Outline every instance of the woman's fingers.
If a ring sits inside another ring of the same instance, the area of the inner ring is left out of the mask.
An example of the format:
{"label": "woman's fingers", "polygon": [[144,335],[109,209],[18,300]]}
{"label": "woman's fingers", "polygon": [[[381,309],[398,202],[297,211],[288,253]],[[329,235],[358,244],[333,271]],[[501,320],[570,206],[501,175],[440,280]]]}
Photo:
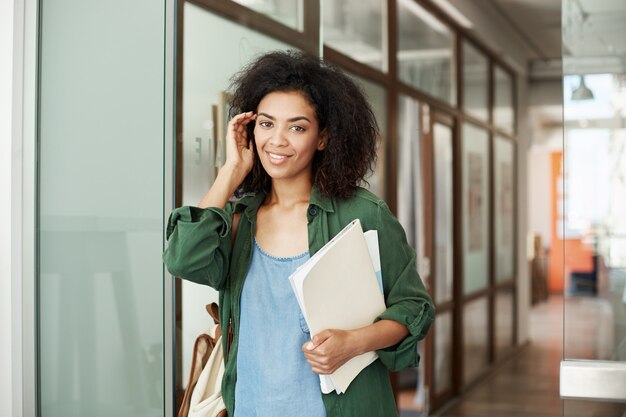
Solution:
{"label": "woman's fingers", "polygon": [[235,163],[239,164],[239,161],[243,161],[246,165],[250,165],[251,158],[247,155],[252,148],[251,145],[251,141],[247,141],[247,125],[256,118],[256,114],[251,111],[249,112],[241,113],[234,116],[229,123],[227,135],[227,158]]}

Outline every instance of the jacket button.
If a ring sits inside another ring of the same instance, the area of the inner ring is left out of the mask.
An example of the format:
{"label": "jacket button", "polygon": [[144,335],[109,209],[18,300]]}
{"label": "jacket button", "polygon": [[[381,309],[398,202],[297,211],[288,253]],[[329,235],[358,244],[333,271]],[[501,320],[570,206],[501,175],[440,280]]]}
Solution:
{"label": "jacket button", "polygon": [[308,214],[311,216],[316,216],[317,214],[317,208],[314,206],[309,206],[308,210]]}

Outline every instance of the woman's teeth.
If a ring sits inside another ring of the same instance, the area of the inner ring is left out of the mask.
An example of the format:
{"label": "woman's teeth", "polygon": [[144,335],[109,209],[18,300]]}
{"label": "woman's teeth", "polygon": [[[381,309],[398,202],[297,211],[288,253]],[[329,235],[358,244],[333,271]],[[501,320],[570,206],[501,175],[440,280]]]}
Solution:
{"label": "woman's teeth", "polygon": [[285,155],[281,155],[270,153],[268,151],[269,156],[273,159],[281,160],[286,158],[286,156]]}

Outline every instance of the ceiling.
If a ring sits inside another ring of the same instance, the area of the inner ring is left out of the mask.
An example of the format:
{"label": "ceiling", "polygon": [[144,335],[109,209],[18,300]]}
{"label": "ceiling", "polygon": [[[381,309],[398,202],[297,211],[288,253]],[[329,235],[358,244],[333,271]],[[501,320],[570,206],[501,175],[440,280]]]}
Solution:
{"label": "ceiling", "polygon": [[586,57],[589,73],[602,72],[622,72],[626,69],[626,2],[622,0],[473,0],[491,3],[494,8],[519,36],[533,53],[532,60],[548,60],[559,59],[563,56]]}
{"label": "ceiling", "polygon": [[491,4],[494,8],[524,42],[533,53],[533,58],[545,60],[550,59],[558,59],[562,56],[561,49],[561,0],[479,0]]}

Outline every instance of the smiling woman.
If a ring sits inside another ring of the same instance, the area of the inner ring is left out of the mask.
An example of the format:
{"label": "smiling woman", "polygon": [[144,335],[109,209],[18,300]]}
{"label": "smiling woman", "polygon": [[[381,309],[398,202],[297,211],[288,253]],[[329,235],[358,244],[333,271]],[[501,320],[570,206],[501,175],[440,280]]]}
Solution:
{"label": "smiling woman", "polygon": [[[220,319],[223,334],[232,322],[233,336],[222,385],[223,398],[230,416],[243,417],[252,415],[361,416],[394,416],[397,412],[388,372],[418,365],[417,341],[425,337],[434,316],[432,303],[415,269],[415,253],[406,241],[404,230],[383,201],[359,186],[375,163],[378,130],[374,116],[362,92],[348,76],[318,59],[296,52],[274,52],[260,57],[237,75],[233,83],[232,118],[227,129],[225,162],[211,188],[197,207],[182,207],[173,211],[168,224],[168,246],[163,258],[171,273],[185,279],[210,286],[220,291]],[[355,218],[360,220],[364,230],[378,230],[381,264],[386,310],[370,325],[357,329],[329,329],[310,335],[287,277]],[[374,350],[379,358],[360,373],[344,394],[322,394],[318,375],[330,374],[353,357]],[[238,218],[236,237],[233,232],[234,218]]]}

